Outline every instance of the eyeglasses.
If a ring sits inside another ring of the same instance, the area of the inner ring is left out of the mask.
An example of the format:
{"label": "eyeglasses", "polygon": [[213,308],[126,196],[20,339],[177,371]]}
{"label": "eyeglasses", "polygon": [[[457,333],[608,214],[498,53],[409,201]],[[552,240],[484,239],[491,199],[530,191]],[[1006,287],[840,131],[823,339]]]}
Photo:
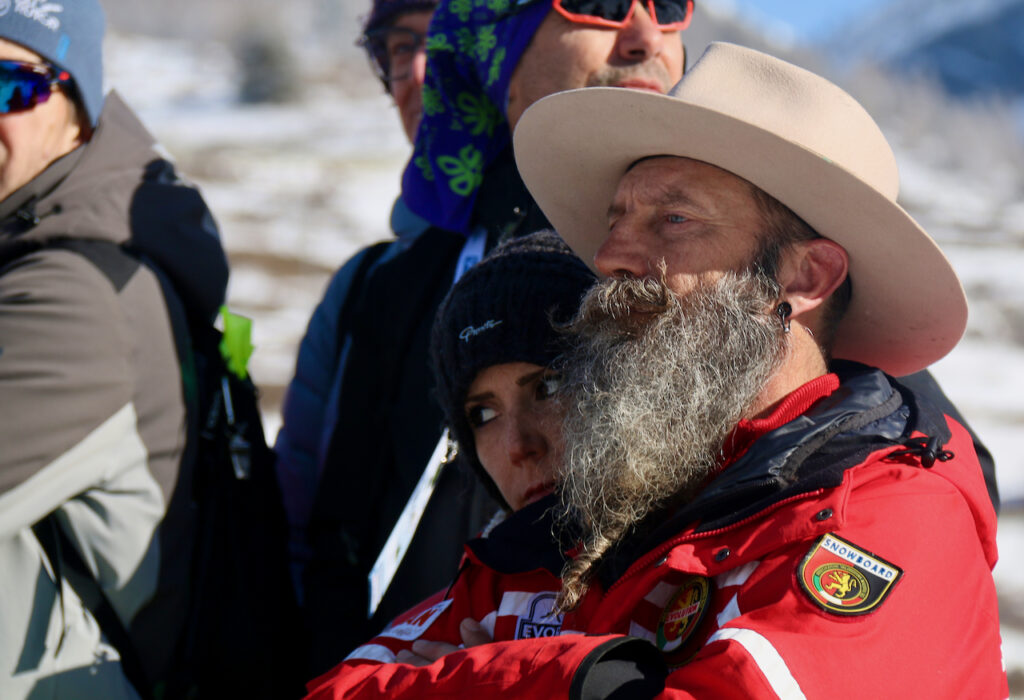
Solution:
{"label": "eyeglasses", "polygon": [[378,77],[387,83],[407,79],[412,73],[413,62],[417,54],[424,50],[426,36],[406,27],[383,27],[367,33],[360,39],[359,44],[367,50]]}
{"label": "eyeglasses", "polygon": [[69,73],[49,65],[7,60],[0,60],[0,115],[27,111],[48,100],[52,92],[72,80]]}
{"label": "eyeglasses", "polygon": [[[575,23],[610,28],[622,28],[631,21],[641,0],[553,0],[553,8],[565,18]],[[643,5],[652,19],[661,31],[681,31],[689,26],[694,10],[694,0],[643,0]]]}

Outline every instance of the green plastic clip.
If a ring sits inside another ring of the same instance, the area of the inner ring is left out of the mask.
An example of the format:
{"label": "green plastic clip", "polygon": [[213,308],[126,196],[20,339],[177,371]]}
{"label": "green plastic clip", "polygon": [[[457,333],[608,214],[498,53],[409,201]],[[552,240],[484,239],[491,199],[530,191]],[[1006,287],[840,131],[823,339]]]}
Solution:
{"label": "green plastic clip", "polygon": [[253,351],[254,347],[251,341],[252,319],[230,312],[226,306],[220,306],[220,313],[223,323],[222,339],[219,348],[222,356],[230,371],[240,379],[244,381],[248,376],[247,365]]}

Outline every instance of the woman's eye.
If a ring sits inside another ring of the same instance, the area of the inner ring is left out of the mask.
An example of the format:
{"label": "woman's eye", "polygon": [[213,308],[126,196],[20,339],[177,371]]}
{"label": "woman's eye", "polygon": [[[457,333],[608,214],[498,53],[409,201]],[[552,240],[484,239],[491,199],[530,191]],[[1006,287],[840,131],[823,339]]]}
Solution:
{"label": "woman's eye", "polygon": [[690,220],[687,217],[680,214],[668,214],[666,218],[669,223],[678,224],[685,223]]}
{"label": "woman's eye", "polygon": [[562,384],[562,379],[560,375],[556,374],[552,374],[540,378],[537,385],[536,398],[540,400],[548,399],[557,393]]}
{"label": "woman's eye", "polygon": [[495,418],[497,414],[495,410],[486,406],[480,405],[469,407],[466,413],[469,424],[473,427],[479,427],[485,424]]}

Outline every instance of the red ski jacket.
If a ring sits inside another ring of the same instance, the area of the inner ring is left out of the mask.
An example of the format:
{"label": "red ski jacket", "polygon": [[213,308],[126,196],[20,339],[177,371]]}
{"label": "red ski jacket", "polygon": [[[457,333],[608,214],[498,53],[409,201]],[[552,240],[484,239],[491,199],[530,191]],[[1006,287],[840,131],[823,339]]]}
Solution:
{"label": "red ski jacket", "polygon": [[553,614],[554,602],[561,585],[558,575],[564,560],[553,543],[550,510],[555,501],[554,497],[548,497],[513,514],[493,529],[488,537],[475,539],[466,545],[463,563],[452,585],[396,618],[380,635],[353,650],[342,665],[309,685],[322,685],[334,677],[346,673],[347,668],[368,662],[388,664],[395,662],[397,653],[403,649],[410,649],[416,640],[439,641],[461,646],[460,624],[466,617],[478,621],[496,641],[550,637],[575,632],[569,627],[563,626],[563,616]]}
{"label": "red ski jacket", "polygon": [[600,698],[616,690],[623,697],[705,698],[813,698],[855,693],[860,697],[1005,698],[1009,693],[1001,655],[997,604],[991,569],[996,561],[995,518],[968,433],[880,373],[852,363],[838,363],[842,386],[798,417],[761,436],[691,502],[637,541],[626,543],[602,571],[602,583],[588,594],[580,611],[563,619],[563,627],[586,634],[514,639],[457,651],[424,668],[395,663],[351,665],[310,685],[315,698],[410,698],[473,697]]}

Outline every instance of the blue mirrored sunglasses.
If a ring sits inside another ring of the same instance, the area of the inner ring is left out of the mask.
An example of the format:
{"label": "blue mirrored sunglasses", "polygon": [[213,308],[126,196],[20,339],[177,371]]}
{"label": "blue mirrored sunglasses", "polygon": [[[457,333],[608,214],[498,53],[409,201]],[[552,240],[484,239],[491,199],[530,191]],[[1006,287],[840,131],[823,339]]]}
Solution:
{"label": "blue mirrored sunglasses", "polygon": [[7,60],[0,60],[0,115],[27,111],[48,100],[52,92],[62,86],[71,82],[71,76],[66,72],[49,65]]}

